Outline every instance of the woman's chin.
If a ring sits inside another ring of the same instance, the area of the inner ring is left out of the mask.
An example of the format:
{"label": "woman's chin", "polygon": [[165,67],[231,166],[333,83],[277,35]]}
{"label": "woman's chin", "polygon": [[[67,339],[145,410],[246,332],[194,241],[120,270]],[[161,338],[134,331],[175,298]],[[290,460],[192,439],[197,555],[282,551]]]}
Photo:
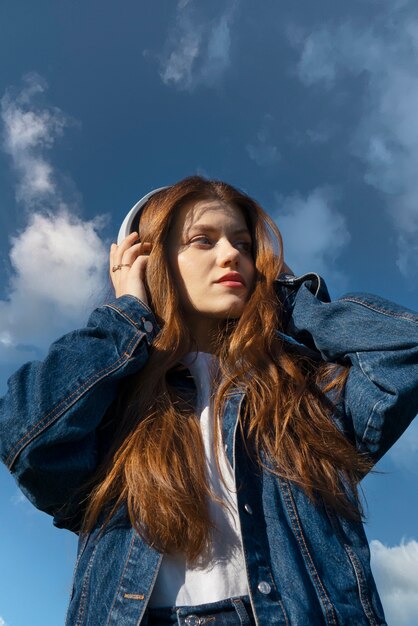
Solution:
{"label": "woman's chin", "polygon": [[221,309],[216,315],[219,319],[225,319],[238,318],[242,315],[245,305],[246,304],[241,301],[235,302],[226,307]]}

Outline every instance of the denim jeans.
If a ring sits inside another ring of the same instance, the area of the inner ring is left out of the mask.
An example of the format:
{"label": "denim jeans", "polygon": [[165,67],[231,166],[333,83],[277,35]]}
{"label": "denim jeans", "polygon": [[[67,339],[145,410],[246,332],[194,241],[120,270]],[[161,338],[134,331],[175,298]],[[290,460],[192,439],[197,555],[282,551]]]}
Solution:
{"label": "denim jeans", "polygon": [[248,596],[242,596],[225,599],[217,602],[198,605],[196,606],[187,606],[147,609],[147,617],[146,626],[202,626],[207,624],[209,626],[255,626],[255,624],[250,601]]}

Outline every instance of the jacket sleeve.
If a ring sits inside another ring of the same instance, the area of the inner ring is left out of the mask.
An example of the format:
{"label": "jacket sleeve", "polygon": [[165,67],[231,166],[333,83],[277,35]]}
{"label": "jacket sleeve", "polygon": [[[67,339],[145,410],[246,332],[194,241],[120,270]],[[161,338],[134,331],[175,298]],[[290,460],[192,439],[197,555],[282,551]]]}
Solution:
{"label": "jacket sleeve", "polygon": [[286,276],[278,280],[278,286],[288,314],[287,332],[299,342],[318,352],[325,361],[351,365],[344,393],[344,405],[345,419],[351,421],[348,430],[354,433],[354,438],[359,451],[367,452],[375,462],[393,445],[418,413],[418,313],[372,294],[362,293],[349,293],[334,301],[330,300],[327,288],[322,278],[316,274],[308,274],[298,278]]}
{"label": "jacket sleeve", "polygon": [[149,347],[158,330],[154,315],[146,305],[133,296],[125,295],[96,309],[91,315],[86,327],[67,334],[52,344],[44,361],[27,363],[8,380],[8,392],[0,401],[0,452],[2,460],[15,477],[22,490],[37,508],[53,515],[68,502],[73,491],[82,484],[97,467],[98,453],[97,428],[117,394],[118,385],[121,379],[140,370],[147,361]]}

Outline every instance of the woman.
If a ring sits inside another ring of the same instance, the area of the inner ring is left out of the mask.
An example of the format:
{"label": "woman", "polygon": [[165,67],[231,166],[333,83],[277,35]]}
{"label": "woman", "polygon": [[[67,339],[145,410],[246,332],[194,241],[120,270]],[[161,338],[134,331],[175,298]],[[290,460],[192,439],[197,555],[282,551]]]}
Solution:
{"label": "woman", "polygon": [[286,274],[279,231],[259,205],[245,194],[227,184],[195,176],[147,195],[123,224],[131,233],[110,248],[110,274],[117,297],[93,312],[86,328],[70,333],[53,344],[44,362],[27,364],[9,380],[9,390],[1,405],[1,455],[26,495],[39,508],[54,516],[54,525],[79,532],[79,547],[67,625],[210,624],[311,625],[385,625],[383,612],[370,569],[369,552],[357,496],[357,483],[403,432],[418,411],[418,314],[371,294],[349,294],[331,303],[325,284],[316,273],[297,277]]}

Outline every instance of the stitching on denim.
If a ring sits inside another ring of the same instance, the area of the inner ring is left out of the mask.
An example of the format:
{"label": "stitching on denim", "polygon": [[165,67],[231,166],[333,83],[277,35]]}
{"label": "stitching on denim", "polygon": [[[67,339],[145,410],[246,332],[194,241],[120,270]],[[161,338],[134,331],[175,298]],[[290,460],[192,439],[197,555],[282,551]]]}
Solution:
{"label": "stitching on denim", "polygon": [[[290,519],[294,533],[296,537],[299,544],[302,548],[302,553],[305,553],[308,557],[315,571],[313,572],[314,578],[318,578],[320,583],[321,582],[314,566],[308,549],[302,533],[300,525],[297,518],[297,515],[289,487],[286,480],[284,483],[286,489],[286,493],[283,492],[284,500],[289,513]],[[324,591],[322,584],[320,589],[318,587],[318,591],[322,600],[325,600],[326,596],[327,595],[323,593]],[[302,540],[303,545],[301,546],[300,537]],[[289,508],[289,504],[292,509],[291,511]],[[294,525],[296,520],[297,527]],[[311,572],[312,574],[312,569],[310,568]]]}
{"label": "stitching on denim", "polygon": [[[123,362],[124,358],[125,357],[129,358],[130,354],[125,351],[115,362],[93,375],[71,394],[66,397],[43,418],[36,423],[13,447],[8,456],[6,462],[10,469],[13,463],[11,460],[9,467],[9,459],[13,456],[15,448],[16,448],[28,438],[30,438],[33,432],[37,430],[54,412],[58,411],[62,405],[67,403],[73,396],[79,394],[77,400],[97,382],[103,378],[102,374],[104,374],[108,369],[111,374],[112,368],[117,369],[116,366],[119,362]],[[138,335],[138,332],[132,339],[127,348],[128,351]],[[56,420],[59,416],[59,413],[55,418]],[[47,427],[50,424],[47,424],[43,429]],[[87,386],[91,383],[90,387]]]}
{"label": "stitching on denim", "polygon": [[392,311],[388,311],[379,307],[363,301],[359,299],[350,297],[348,298],[340,298],[337,302],[353,302],[359,304],[376,312],[386,315],[390,317],[394,317],[411,321],[416,324],[418,324],[418,317],[409,312],[400,313]]}
{"label": "stitching on denim", "polygon": [[[241,545],[244,556],[244,562],[248,586],[249,596],[255,622],[257,626],[260,626],[254,606],[254,602],[250,582],[249,584],[250,578],[248,569],[248,561],[249,563],[248,554],[243,539],[240,514],[238,516],[239,532]],[[234,480],[236,477],[236,437],[239,415],[244,397],[244,395],[240,400],[237,413],[237,419],[235,423],[233,439],[233,462]],[[283,604],[279,597],[278,600],[287,626],[289,625],[288,619]],[[278,596],[280,596],[274,580],[269,571],[269,579],[272,587],[276,592]],[[235,488],[236,486],[236,479],[235,481]]]}
{"label": "stitching on denim", "polygon": [[[378,626],[378,625],[373,614],[373,609],[371,606],[367,592],[367,585],[364,584],[364,575],[362,572],[361,565],[357,556],[351,548],[346,542],[342,529],[334,512],[330,510],[329,506],[325,504],[325,511],[329,521],[340,543],[347,555],[353,568],[356,577],[359,593],[360,600],[364,611],[372,626]],[[368,612],[365,603],[370,611],[370,615]],[[356,562],[359,570],[357,572]]]}
{"label": "stitching on denim", "polygon": [[[369,430],[374,427],[371,424],[375,414],[378,406],[384,403],[384,399],[379,399],[381,400],[377,400],[373,406],[367,421],[361,440],[364,445],[368,439],[368,435],[367,434]],[[362,360],[359,352],[355,352],[357,357],[360,369],[365,377],[374,385],[374,382],[366,371],[363,366]]]}
{"label": "stitching on denim", "polygon": [[76,573],[78,568],[79,563],[86,548],[90,534],[87,534],[85,538],[80,542],[80,546],[79,553],[74,566],[73,570],[72,581],[72,585],[71,587],[72,591],[68,605],[66,619],[67,623],[72,598],[75,586],[76,577]]}
{"label": "stitching on denim", "polygon": [[[244,398],[244,394],[239,400],[237,407],[236,414],[236,420],[234,425],[233,438],[233,446],[232,455],[233,463],[232,467],[235,477],[236,471],[236,456],[235,452],[236,438],[237,430],[240,419],[240,414],[242,405]],[[222,419],[221,426],[222,431],[223,429],[223,424],[224,410],[221,419]]]}
{"label": "stitching on denim", "polygon": [[[45,416],[30,428],[30,430],[14,444],[5,462],[9,469],[11,469],[19,453],[27,443],[37,435],[36,431],[41,431],[48,427],[51,423],[60,417],[65,410],[70,408],[71,404],[68,406],[69,400],[73,404],[79,399],[107,374],[111,373],[117,369],[131,356],[130,349],[135,340],[139,337],[138,344],[144,335],[144,333],[136,333],[128,345],[126,351],[114,362],[110,365],[97,372],[88,379],[68,396],[67,396]],[[64,406],[63,410],[60,414],[60,409]],[[47,420],[53,416],[49,423]]]}
{"label": "stitching on denim", "polygon": [[289,622],[285,611],[284,606],[281,600],[279,599],[278,598],[278,602],[280,606],[283,613],[283,614],[285,621],[286,626],[289,626]]}
{"label": "stitching on denim", "polygon": [[345,544],[344,543],[344,547],[347,553],[354,570],[356,576],[358,587],[360,599],[364,611],[368,619],[371,626],[378,626],[375,618],[373,612],[368,595],[366,591],[362,571],[356,555],[349,545]]}
{"label": "stitching on denim", "polygon": [[[133,325],[137,328],[139,328],[139,324],[133,320],[131,318],[125,311],[119,308],[113,304],[107,304],[103,306],[106,306],[114,310],[121,314],[124,317]],[[144,319],[142,315],[141,320],[143,320]]]}
{"label": "stitching on denim", "polygon": [[[307,556],[310,565],[309,568],[317,587],[318,592],[323,603],[327,616],[327,622],[337,626],[336,618],[334,608],[326,592],[325,588],[317,571],[311,555],[308,548],[300,525],[295,503],[287,479],[280,481],[285,487],[287,494],[283,493],[285,503],[289,513],[290,519],[295,535],[303,553]],[[289,503],[293,511],[293,516],[288,507]],[[292,518],[294,517],[297,527],[296,529]]]}
{"label": "stitching on denim", "polygon": [[[154,572],[153,578],[151,582],[150,587],[151,591],[153,589],[160,569],[163,557],[162,553],[159,556],[159,560]],[[144,616],[150,597],[151,594],[149,593],[148,597],[144,603],[143,603],[141,612],[138,619],[136,626],[140,626],[142,619]]]}
{"label": "stitching on denim", "polygon": [[[238,510],[238,521],[240,542],[244,556],[244,560],[245,570],[248,587],[249,596],[256,626],[260,626],[257,614],[255,610],[255,605],[252,591],[250,583],[249,569],[248,564],[248,553],[245,546],[243,539],[240,514]],[[239,419],[239,413],[238,411],[236,421],[234,428],[233,439],[233,448],[232,453],[234,478],[235,488],[237,492],[236,475],[236,439],[237,427]],[[240,411],[243,398],[242,397],[238,406],[238,410]]]}
{"label": "stitching on denim", "polygon": [[78,567],[80,561],[85,550],[89,539],[91,535],[90,533],[85,535],[85,537],[80,543],[79,555],[78,555],[74,568],[74,575]]}
{"label": "stitching on denim", "polygon": [[364,368],[360,354],[359,350],[354,353],[356,355],[359,363],[359,366],[362,372],[367,379],[374,384],[373,380],[371,379],[369,374],[368,373]]}
{"label": "stitching on denim", "polygon": [[109,626],[110,621],[112,612],[117,599],[118,593],[122,584],[122,583],[131,553],[137,536],[133,530],[133,535],[132,537],[128,554],[126,558],[124,567],[120,577],[118,585],[115,594],[111,607],[109,611],[108,618],[105,626]]}
{"label": "stitching on denim", "polygon": [[[125,296],[137,303],[139,302],[144,308],[152,314],[153,314],[153,312],[149,306],[140,298],[131,294],[125,294]],[[103,306],[113,306],[117,308],[115,302],[113,301],[114,302],[109,302],[104,304]]]}
{"label": "stitching on denim", "polygon": [[98,547],[98,541],[96,544],[90,557],[86,569],[83,579],[80,601],[78,612],[77,621],[75,626],[82,626],[82,621],[86,604],[87,596],[87,587],[90,580],[90,576],[93,565],[93,561]]}
{"label": "stitching on denim", "polygon": [[242,537],[241,523],[238,515],[239,526],[240,528],[241,546],[243,551],[244,557],[244,562],[246,571],[250,601],[253,611],[256,626],[260,626],[257,615],[254,609],[254,603],[253,605],[254,600],[252,594],[251,587],[249,583],[249,579],[248,564],[247,566],[248,561],[247,556],[248,558],[248,553],[243,542]]}
{"label": "stitching on denim", "polygon": [[249,626],[251,626],[250,616],[249,618],[248,612],[241,598],[232,598],[232,602],[234,606],[235,610],[238,615],[240,622],[241,626],[245,624]]}
{"label": "stitching on denim", "polygon": [[[372,409],[369,417],[367,421],[361,441],[364,444],[369,441],[368,435],[368,431],[371,429],[375,428],[377,431],[377,427],[372,425],[372,421],[376,412],[378,406],[382,404],[383,404],[383,400],[378,400],[374,405]],[[370,442],[374,444],[376,442]]]}
{"label": "stitching on denim", "polygon": [[[16,442],[11,451],[6,461],[8,464],[10,458],[14,453],[15,448],[19,447],[19,445],[24,443],[26,439],[31,437],[32,433],[42,426],[43,422],[47,421],[50,417],[55,412],[60,409],[62,405],[63,405],[75,395],[77,395],[94,377],[94,376],[89,379],[82,385],[75,390],[68,396],[67,396],[53,409],[45,416],[35,424],[32,427],[20,440]],[[115,365],[120,361],[121,361],[124,355],[122,355],[111,365],[98,372],[95,376],[99,376],[108,369],[112,368]]]}

